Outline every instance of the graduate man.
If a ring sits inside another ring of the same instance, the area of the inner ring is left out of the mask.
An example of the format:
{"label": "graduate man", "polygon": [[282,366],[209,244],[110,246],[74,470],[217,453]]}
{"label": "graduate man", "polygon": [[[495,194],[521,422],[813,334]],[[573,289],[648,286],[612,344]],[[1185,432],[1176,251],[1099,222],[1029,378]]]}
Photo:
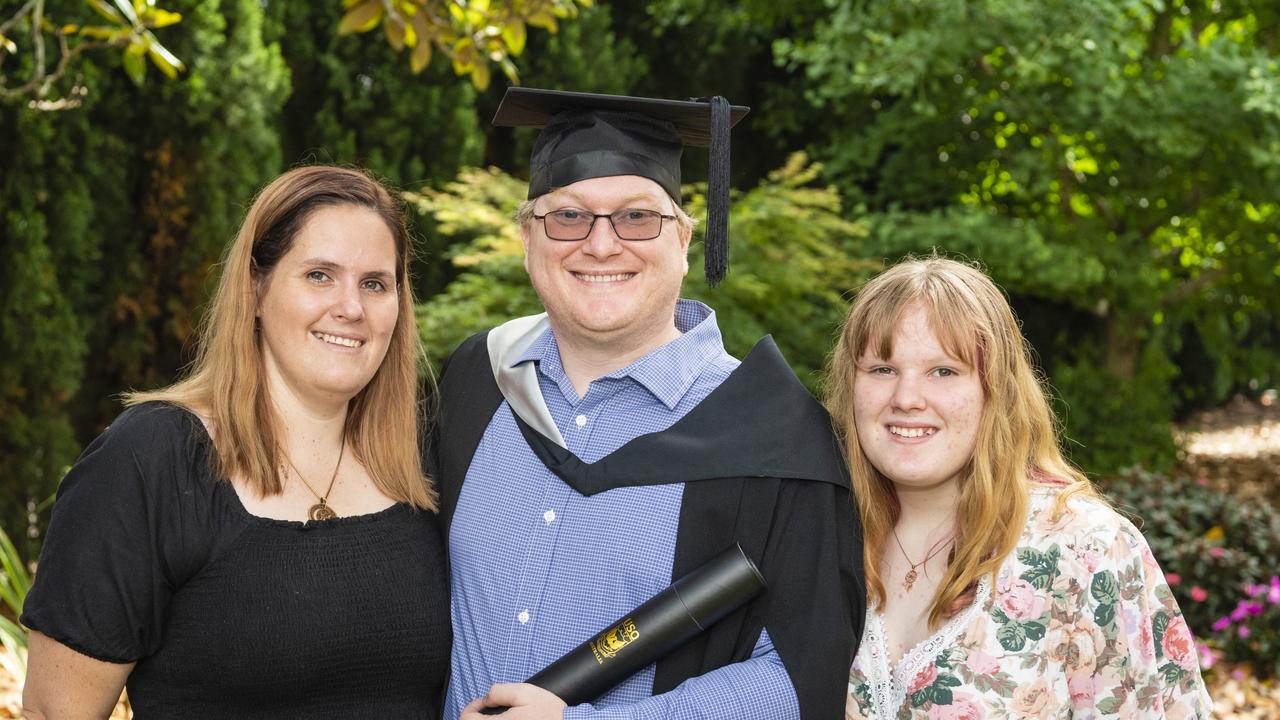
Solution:
{"label": "graduate man", "polygon": [[[679,206],[682,145],[712,145],[706,254],[708,280],[716,284],[727,269],[728,128],[748,111],[723,101],[683,102],[511,88],[496,115],[495,125],[542,127],[532,155],[529,197],[518,213],[528,275],[547,313],[512,321],[467,340],[452,354],[439,386],[432,450],[450,552],[454,640],[445,717],[478,720],[484,707],[509,706],[508,718],[842,718],[848,675],[864,613],[860,531],[846,476],[826,413],[798,382],[768,337],[740,362],[725,352],[712,309],[680,298],[693,222]],[[737,541],[768,582],[766,593],[591,703],[574,706],[524,680]]]}

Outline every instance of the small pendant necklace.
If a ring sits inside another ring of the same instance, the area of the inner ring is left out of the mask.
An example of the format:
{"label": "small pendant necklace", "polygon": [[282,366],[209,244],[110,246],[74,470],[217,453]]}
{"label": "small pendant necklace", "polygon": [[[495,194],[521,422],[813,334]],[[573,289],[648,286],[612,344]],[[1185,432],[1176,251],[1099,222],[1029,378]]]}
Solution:
{"label": "small pendant necklace", "polygon": [[311,493],[316,496],[318,502],[310,507],[308,511],[309,520],[326,520],[336,518],[336,514],[327,502],[327,498],[332,492],[345,450],[345,427],[344,427],[338,460],[335,466],[328,488],[323,496],[318,493],[303,476],[286,452],[285,459],[288,464]]}
{"label": "small pendant necklace", "polygon": [[924,559],[917,563],[912,561],[902,544],[894,526],[891,530],[897,544],[903,556],[909,562],[910,567],[904,578],[903,585],[905,591],[910,592],[914,583],[918,578],[917,568],[925,565],[943,549],[950,545],[951,536],[949,536],[942,541],[929,552]]}

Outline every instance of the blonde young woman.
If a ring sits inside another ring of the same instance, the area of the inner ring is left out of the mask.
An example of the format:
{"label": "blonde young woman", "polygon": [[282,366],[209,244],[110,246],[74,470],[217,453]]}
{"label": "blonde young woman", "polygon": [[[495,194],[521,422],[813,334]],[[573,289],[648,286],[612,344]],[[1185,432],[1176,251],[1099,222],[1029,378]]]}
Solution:
{"label": "blonde young woman", "polygon": [[162,390],[128,395],[128,408],[90,445],[63,481],[22,622],[32,630],[23,708],[30,718],[107,717],[126,683],[135,718],[436,717],[451,646],[447,588],[433,492],[422,472],[417,441],[418,364],[421,356],[408,277],[409,240],[401,208],[385,188],[358,170],[309,166],[285,173],[261,191],[228,251],[192,372],[185,380]]}
{"label": "blonde young woman", "polygon": [[980,271],[955,261],[933,258],[899,263],[868,283],[857,295],[833,355],[827,403],[841,430],[865,530],[865,569],[870,603],[863,638],[850,674],[848,718],[1057,718],[1062,717],[1209,718],[1210,702],[1200,677],[1194,640],[1144,539],[1132,524],[1114,512],[1058,450],[1054,419],[1013,313],[999,289]]}

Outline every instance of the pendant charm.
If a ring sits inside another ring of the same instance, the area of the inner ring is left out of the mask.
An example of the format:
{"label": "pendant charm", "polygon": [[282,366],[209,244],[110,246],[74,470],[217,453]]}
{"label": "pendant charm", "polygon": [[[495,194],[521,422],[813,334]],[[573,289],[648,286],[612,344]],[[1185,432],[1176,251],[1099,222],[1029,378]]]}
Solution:
{"label": "pendant charm", "polygon": [[912,567],[905,576],[903,585],[904,585],[905,590],[909,592],[917,578],[917,573],[914,567]]}
{"label": "pendant charm", "polygon": [[312,505],[309,509],[309,518],[312,520],[327,520],[337,517],[335,512],[322,499],[319,503]]}

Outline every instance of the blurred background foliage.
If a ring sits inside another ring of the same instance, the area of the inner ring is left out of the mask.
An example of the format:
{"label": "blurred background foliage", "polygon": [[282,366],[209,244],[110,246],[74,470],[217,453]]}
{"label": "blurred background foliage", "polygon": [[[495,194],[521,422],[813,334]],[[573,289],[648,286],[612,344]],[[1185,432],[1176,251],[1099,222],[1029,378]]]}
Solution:
{"label": "blurred background foliage", "polygon": [[[512,211],[523,194],[532,132],[491,128],[488,122],[512,77],[528,86],[675,97],[721,94],[754,110],[734,133],[731,271],[721,289],[705,290],[696,236],[687,293],[716,307],[731,351],[740,354],[770,331],[802,378],[814,387],[849,294],[887,260],[934,250],[981,262],[1010,295],[1056,394],[1073,459],[1099,475],[1136,464],[1162,472],[1177,459],[1169,424],[1189,412],[1280,383],[1280,8],[1265,0],[906,0],[645,0],[352,1],[162,0],[164,22],[152,0],[106,0],[140,9],[138,23],[124,22],[118,43],[78,52],[45,96],[12,93],[0,101],[0,347],[0,526],[32,552],[46,518],[40,508],[78,452],[119,411],[118,392],[168,383],[191,356],[189,342],[223,250],[257,188],[289,166],[315,162],[359,164],[407,190],[420,246],[414,269],[422,334],[435,361],[467,334],[539,307],[524,277]],[[38,75],[30,25],[18,20],[0,32],[0,87],[16,90]],[[105,22],[92,2],[40,1],[49,49],[79,38],[65,26]],[[130,49],[149,36],[182,66],[172,77],[153,71],[139,84]],[[706,151],[686,152],[686,178],[705,178]],[[36,1],[0,0],[0,27]],[[703,186],[686,187],[687,207],[701,214]],[[431,12],[444,19],[434,35],[416,25]]]}

